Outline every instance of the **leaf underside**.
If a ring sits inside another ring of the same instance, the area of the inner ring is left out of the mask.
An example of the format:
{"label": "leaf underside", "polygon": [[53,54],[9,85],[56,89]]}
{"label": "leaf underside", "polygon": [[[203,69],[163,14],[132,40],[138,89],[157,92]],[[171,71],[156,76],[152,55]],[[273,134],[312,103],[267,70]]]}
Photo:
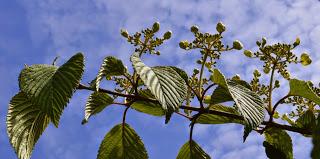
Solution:
{"label": "leaf underside", "polygon": [[193,141],[189,141],[184,144],[179,151],[179,153],[176,159],[211,159],[211,158],[196,142],[192,140]]}
{"label": "leaf underside", "polygon": [[320,105],[320,98],[311,88],[307,82],[300,80],[296,79],[292,79],[289,81],[290,89],[289,95],[294,96],[300,96],[304,98],[308,99],[314,102],[319,105]]}
{"label": "leaf underside", "polygon": [[127,124],[121,125],[123,124],[118,124],[109,131],[104,138],[100,146],[98,153],[97,159],[147,159],[148,155],[143,143],[142,142],[140,138],[132,128]]}
{"label": "leaf underside", "polygon": [[[210,114],[201,114],[197,119],[196,123],[205,124],[220,124],[231,123],[235,123],[244,124],[244,121],[242,120],[232,118],[218,115]],[[225,106],[218,104],[214,105],[210,105],[209,108],[210,110],[214,110],[222,112],[229,113],[235,115],[240,115],[235,109],[231,107]]]}
{"label": "leaf underside", "polygon": [[105,109],[105,108],[113,103],[113,98],[108,95],[108,94],[101,92],[93,92],[88,98],[85,108],[85,117],[83,121],[82,120],[82,124],[86,123],[90,117],[91,116],[96,114],[100,112]]}
{"label": "leaf underside", "polygon": [[[146,101],[138,101],[140,100],[136,101],[131,105],[131,109],[132,108],[140,112],[155,116],[161,116],[165,115],[165,113],[160,104],[161,103],[157,103]],[[145,97],[150,99],[154,99],[154,97],[151,93],[150,90],[140,90],[139,93],[140,96]]]}
{"label": "leaf underside", "polygon": [[147,87],[155,97],[160,103],[162,107],[166,114],[167,119],[166,120],[167,122],[169,117],[173,112],[178,110],[181,103],[185,100],[186,96],[187,88],[186,84],[184,80],[176,71],[169,67],[161,66],[151,68],[147,66],[143,63],[139,57],[139,55],[136,51],[131,57],[131,61],[135,70],[141,79]]}

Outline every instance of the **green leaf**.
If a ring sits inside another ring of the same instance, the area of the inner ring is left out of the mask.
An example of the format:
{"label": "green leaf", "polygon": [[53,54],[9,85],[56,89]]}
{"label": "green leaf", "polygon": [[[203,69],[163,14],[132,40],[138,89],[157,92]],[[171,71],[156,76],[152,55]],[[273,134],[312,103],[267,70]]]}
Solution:
{"label": "green leaf", "polygon": [[109,131],[104,138],[101,144],[98,152],[97,159],[147,159],[148,155],[143,143],[142,142],[140,138],[132,128],[127,124],[121,125],[123,124],[118,124]]}
{"label": "green leaf", "polygon": [[[161,103],[157,103],[146,101],[138,101],[140,100],[136,101],[131,105],[131,109],[132,108],[140,112],[155,116],[161,116],[165,115],[165,113],[160,104]],[[139,93],[140,96],[145,97],[150,99],[154,99],[154,97],[151,93],[150,90],[140,90]]]}
{"label": "green leaf", "polygon": [[226,87],[218,86],[213,92],[211,96],[211,102],[209,103],[213,104],[217,104],[229,101],[233,101],[233,99],[231,95],[228,90],[229,89],[224,88]]}
{"label": "green leaf", "polygon": [[[237,108],[238,112],[244,117],[245,123],[247,126],[246,130],[252,129],[255,128],[263,122],[264,118],[264,111],[263,102],[257,94],[253,92],[249,89],[241,85],[235,83],[231,81],[226,82],[224,75],[217,69],[215,69],[213,75],[211,78],[212,81],[220,86],[219,95],[221,96],[220,101],[228,99],[229,101],[229,97],[223,97],[222,98],[222,94],[226,94],[224,95],[227,96],[228,91],[237,106]],[[211,98],[215,98],[213,94]],[[212,92],[217,94],[218,91],[214,92]],[[222,90],[223,87],[226,90]]]}
{"label": "green leaf", "polygon": [[264,145],[267,156],[271,159],[293,159],[292,141],[290,136],[283,130],[275,128],[268,128],[264,133],[265,137],[265,141],[263,143],[263,147]]}
{"label": "green leaf", "polygon": [[38,106],[41,110],[47,114],[56,127],[58,126],[59,120],[63,110],[69,101],[80,82],[84,69],[84,58],[82,54],[78,53],[72,57],[64,64],[58,68],[54,66],[50,65],[33,65],[22,70],[19,77],[19,85],[21,90],[26,93],[33,103]]}
{"label": "green leaf", "polygon": [[173,66],[167,66],[169,67],[176,71],[180,76],[183,80],[184,79],[185,82],[188,83],[188,78],[189,78],[187,73],[183,70],[177,67]]}
{"label": "green leaf", "polygon": [[102,92],[93,92],[89,97],[86,104],[85,111],[85,117],[82,122],[82,124],[84,124],[88,122],[88,120],[90,117],[91,116],[101,112],[103,110],[108,106],[112,104],[114,99],[107,94]]}
{"label": "green leaf", "polygon": [[[235,123],[244,124],[244,121],[242,120],[232,118],[218,115],[210,114],[201,114],[197,119],[196,123],[205,124],[220,124],[231,123]],[[232,114],[236,115],[240,115],[235,109],[231,107],[225,106],[218,104],[214,105],[210,105],[209,108],[210,110],[214,110],[218,111]]]}
{"label": "green leaf", "polygon": [[10,102],[6,121],[7,127],[7,131],[11,144],[15,150],[16,153],[19,159],[30,159],[33,149],[37,141],[41,135],[48,125],[50,120],[48,116],[39,109],[39,106],[33,104],[29,98],[27,97],[25,93],[21,92],[13,97]]}
{"label": "green leaf", "polygon": [[298,118],[295,123],[298,127],[309,129],[311,129],[315,126],[316,122],[316,118],[314,114],[311,110],[308,110]]}
{"label": "green leaf", "polygon": [[320,157],[320,114],[318,114],[317,121],[317,123],[313,131],[312,140],[313,144],[313,148],[311,154],[312,159],[319,159]]}
{"label": "green leaf", "polygon": [[162,107],[166,114],[166,123],[170,118],[171,114],[179,109],[179,107],[186,98],[187,88],[186,84],[184,80],[176,71],[169,67],[160,66],[151,68],[147,66],[143,63],[139,57],[139,53],[135,52],[131,57],[131,61],[135,70],[142,80],[147,87],[155,97],[160,103]]}
{"label": "green leaf", "polygon": [[211,158],[196,142],[192,140],[185,143],[181,148],[177,157],[177,159],[209,159]]}
{"label": "green leaf", "polygon": [[300,96],[304,98],[308,99],[314,102],[319,105],[320,105],[320,98],[311,88],[307,82],[300,80],[296,79],[292,79],[289,81],[290,89],[289,95],[294,96]]}
{"label": "green leaf", "polygon": [[127,70],[125,66],[123,65],[122,61],[112,56],[107,56],[104,60],[101,66],[97,76],[93,83],[95,87],[96,91],[98,91],[100,86],[100,83],[101,81],[104,77],[109,78],[112,76],[120,76],[125,74]]}

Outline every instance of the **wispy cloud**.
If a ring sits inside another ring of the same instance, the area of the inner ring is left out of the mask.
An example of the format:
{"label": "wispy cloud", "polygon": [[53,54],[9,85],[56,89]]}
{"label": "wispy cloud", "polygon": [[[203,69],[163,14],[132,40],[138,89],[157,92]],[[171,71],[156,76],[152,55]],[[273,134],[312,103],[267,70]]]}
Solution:
{"label": "wispy cloud", "polygon": [[[194,65],[196,54],[186,52],[178,48],[178,41],[185,39],[191,40],[192,35],[188,30],[191,25],[198,25],[202,31],[215,32],[215,24],[219,21],[223,21],[227,27],[226,37],[225,41],[230,44],[236,39],[241,40],[247,49],[255,49],[255,41],[264,36],[272,42],[293,42],[298,35],[303,43],[296,52],[308,51],[314,59],[313,65],[305,69],[295,66],[291,68],[293,76],[316,82],[320,82],[320,76],[316,73],[320,65],[319,54],[320,48],[318,44],[320,33],[320,20],[318,15],[320,4],[317,0],[286,0],[282,1],[274,0],[267,1],[259,0],[255,1],[245,0],[241,1],[233,0],[220,1],[216,0],[209,1],[205,0],[180,0],[176,1],[164,0],[160,1],[120,0],[87,0],[81,1],[73,0],[65,1],[35,0],[31,3],[26,0],[20,0],[20,4],[25,9],[29,31],[33,47],[46,46],[45,52],[36,54],[46,63],[50,63],[55,56],[61,55],[60,63],[76,52],[81,51],[85,52],[87,69],[84,81],[88,81],[95,76],[103,57],[107,55],[114,55],[124,60],[127,65],[131,66],[128,57],[133,50],[119,34],[120,28],[126,28],[132,33],[150,25],[155,21],[160,21],[163,30],[172,30],[174,34],[171,40],[162,47],[162,57],[158,58],[147,56],[145,60],[149,65],[157,65],[165,63],[171,65],[177,65],[186,69],[190,74]],[[95,158],[84,155],[84,153],[95,154],[100,141],[111,125],[117,123],[111,121],[119,119],[120,109],[112,109],[108,110],[89,123],[90,127],[81,127],[80,124],[83,107],[86,94],[81,93],[75,97],[82,100],[70,104],[63,115],[60,129],[49,128],[39,142],[37,149],[42,148],[34,154],[41,156],[48,156],[49,152],[56,151],[55,155],[60,156],[59,158]],[[225,126],[198,126],[194,135],[199,139],[201,145],[216,158],[246,158],[253,154],[258,158],[265,158],[264,150],[262,146],[263,136],[256,134],[250,135],[246,143],[242,145],[242,127],[231,125]],[[181,120],[176,118],[166,127],[158,118],[148,117],[134,112],[131,119],[137,122],[133,124],[147,144],[151,145],[150,154],[154,152],[153,158],[163,158],[164,153],[159,153],[159,148],[166,150],[168,157],[174,158],[180,146],[187,140],[186,124],[176,125]],[[240,51],[224,54],[218,65],[229,78],[236,73],[247,79],[251,79],[251,72],[257,68],[258,61],[247,61]],[[297,158],[308,158],[310,149],[309,140],[299,135],[292,135],[295,145],[294,152]],[[151,128],[164,134],[157,133],[156,140],[160,145],[153,144],[153,138],[149,137],[151,130],[145,134],[142,128]],[[279,94],[286,93],[287,89],[279,90]],[[178,140],[168,149],[167,144],[172,144],[173,140]],[[168,138],[167,143],[158,138]],[[7,44],[0,39],[0,46]],[[84,133],[82,137],[74,131]],[[55,139],[60,137],[59,143]],[[76,142],[71,147],[71,142]],[[77,136],[70,139],[73,135]]]}

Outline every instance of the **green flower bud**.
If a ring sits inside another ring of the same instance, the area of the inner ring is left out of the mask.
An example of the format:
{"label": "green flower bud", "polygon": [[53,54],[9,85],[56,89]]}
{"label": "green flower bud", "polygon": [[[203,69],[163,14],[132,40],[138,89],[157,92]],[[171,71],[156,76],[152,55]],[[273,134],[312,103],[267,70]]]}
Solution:
{"label": "green flower bud", "polygon": [[270,67],[264,67],[263,71],[264,71],[265,74],[268,74],[270,71]]}
{"label": "green flower bud", "polygon": [[244,53],[244,55],[248,57],[252,57],[253,55],[253,53],[249,50],[245,50]]}
{"label": "green flower bud", "polygon": [[240,80],[241,78],[239,74],[237,74],[231,78],[233,79],[231,80]]}
{"label": "green flower bud", "polygon": [[260,41],[256,41],[257,46],[260,46],[261,45]]}
{"label": "green flower bud", "polygon": [[264,36],[262,39],[262,45],[263,47],[266,43],[266,38]]}
{"label": "green flower bud", "polygon": [[187,48],[189,44],[190,43],[186,40],[182,41],[179,43],[180,48],[184,49],[188,49]]}
{"label": "green flower bud", "polygon": [[303,66],[306,66],[312,63],[312,61],[308,53],[302,53],[300,57],[301,60],[300,61]]}
{"label": "green flower bud", "polygon": [[155,53],[156,55],[160,55],[160,51],[156,51]]}
{"label": "green flower bud", "polygon": [[275,82],[275,86],[273,87],[278,88],[280,87],[280,83],[279,80],[276,80]]}
{"label": "green flower bud", "polygon": [[202,60],[197,60],[196,63],[198,64],[202,64]]}
{"label": "green flower bud", "polygon": [[195,25],[190,28],[190,29],[192,33],[197,33],[199,30],[198,26]]}
{"label": "green flower bud", "polygon": [[298,46],[299,44],[300,46],[300,38],[298,36],[293,44],[294,47]]}
{"label": "green flower bud", "polygon": [[253,74],[255,75],[253,76],[260,77],[261,75],[261,73],[256,69],[255,69]]}
{"label": "green flower bud", "polygon": [[289,72],[285,72],[283,75],[284,78],[288,80],[290,79],[290,73]]}
{"label": "green flower bud", "polygon": [[243,47],[242,43],[240,41],[236,40],[233,42],[233,48],[237,50],[241,50]]}
{"label": "green flower bud", "polygon": [[152,27],[152,31],[155,33],[155,32],[159,31],[160,27],[160,23],[159,22],[155,22]]}
{"label": "green flower bud", "polygon": [[200,72],[199,69],[194,69],[193,72],[194,74],[198,74]]}
{"label": "green flower bud", "polygon": [[204,103],[206,104],[210,104],[211,100],[211,96],[210,95],[206,95],[205,97],[204,95]]}
{"label": "green flower bud", "polygon": [[128,38],[129,34],[128,34],[127,30],[123,29],[121,29],[120,32],[123,37]]}
{"label": "green flower bud", "polygon": [[171,31],[167,31],[164,35],[165,36],[163,36],[165,40],[170,39],[172,34],[172,32]]}
{"label": "green flower bud", "polygon": [[220,34],[226,30],[226,29],[225,25],[221,22],[219,22],[218,24],[217,22],[216,29]]}

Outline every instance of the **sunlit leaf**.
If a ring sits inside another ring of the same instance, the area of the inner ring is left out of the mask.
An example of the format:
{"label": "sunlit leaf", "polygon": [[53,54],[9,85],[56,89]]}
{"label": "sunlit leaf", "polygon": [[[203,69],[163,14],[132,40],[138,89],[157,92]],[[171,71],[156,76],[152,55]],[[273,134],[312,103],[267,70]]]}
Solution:
{"label": "sunlit leaf", "polygon": [[142,80],[147,87],[155,97],[160,103],[162,107],[166,114],[166,123],[170,118],[171,114],[179,109],[179,107],[186,98],[187,87],[185,82],[183,78],[173,69],[169,67],[160,66],[151,68],[145,65],[141,60],[139,56],[139,53],[135,52],[131,57],[131,61],[135,70]]}
{"label": "sunlit leaf", "polygon": [[33,65],[25,68],[21,71],[19,79],[19,84],[20,88],[32,101],[36,105],[44,112],[48,115],[55,126],[58,126],[59,120],[63,110],[69,101],[74,92],[79,84],[84,70],[84,58],[81,52],[72,57],[64,64],[58,68],[56,66],[48,65]]}
{"label": "sunlit leaf", "polygon": [[319,159],[320,157],[320,114],[318,114],[316,127],[314,128],[312,138],[313,148],[311,154],[312,159]]}
{"label": "sunlit leaf", "polygon": [[86,104],[85,111],[85,117],[82,122],[82,124],[85,124],[91,116],[96,114],[100,112],[105,108],[113,103],[113,98],[108,95],[108,94],[101,92],[93,92],[89,97]]}
{"label": "sunlit leaf", "polygon": [[20,92],[11,99],[9,106],[7,117],[7,131],[11,144],[15,150],[16,153],[19,159],[30,159],[33,149],[37,141],[41,135],[48,125],[50,120],[48,116],[39,109],[39,106],[33,104],[29,98],[28,98],[24,92]]}
{"label": "sunlit leaf", "polygon": [[319,105],[320,105],[320,98],[311,88],[307,82],[301,80],[295,79],[291,79],[289,82],[290,86],[290,90],[289,95],[294,96],[300,96],[304,98],[308,99],[314,102]]}
{"label": "sunlit leaf", "polygon": [[192,140],[187,142],[182,146],[176,159],[209,159],[211,158],[196,142]]}
{"label": "sunlit leaf", "polygon": [[119,124],[112,128],[106,135],[103,140],[101,144],[98,152],[97,159],[147,159],[148,155],[143,143],[142,142],[140,138],[132,128],[127,124],[121,125],[123,124]]}
{"label": "sunlit leaf", "polygon": [[109,78],[112,76],[117,76],[124,75],[126,72],[127,71],[121,60],[118,59],[112,56],[107,56],[104,60],[101,66],[97,76],[95,80],[93,82],[94,87],[95,86],[97,92],[100,86],[100,83],[101,81],[104,77]]}

